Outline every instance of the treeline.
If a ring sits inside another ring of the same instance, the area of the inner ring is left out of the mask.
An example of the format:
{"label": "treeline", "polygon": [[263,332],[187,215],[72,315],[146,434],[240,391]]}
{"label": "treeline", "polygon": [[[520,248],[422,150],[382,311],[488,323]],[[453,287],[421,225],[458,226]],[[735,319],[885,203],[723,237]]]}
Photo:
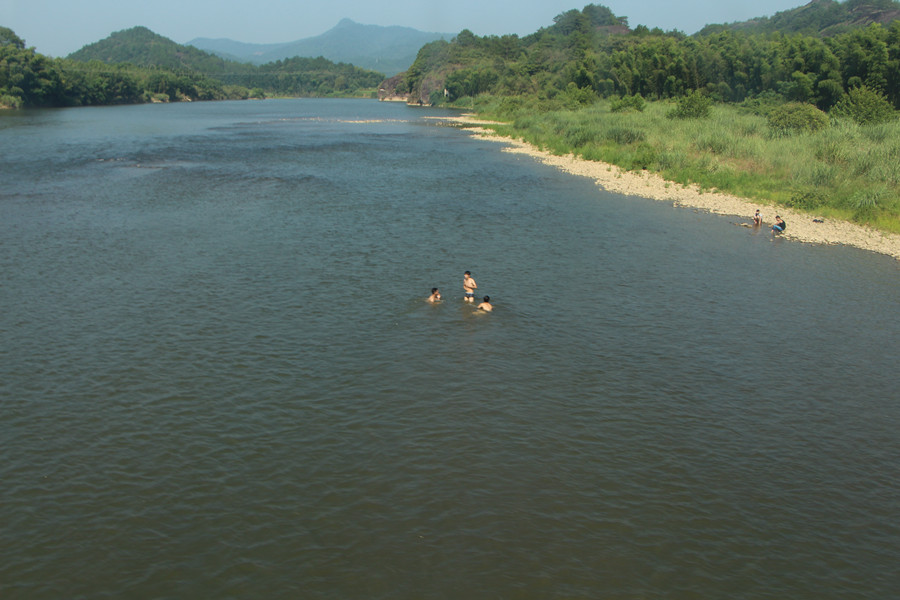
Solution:
{"label": "treeline", "polygon": [[0,106],[16,108],[31,107],[58,107],[127,104],[160,101],[239,99],[250,96],[250,90],[236,86],[230,86],[196,71],[182,69],[178,71],[157,67],[141,67],[128,63],[108,64],[99,61],[81,62],[69,59],[54,59],[38,53],[32,48],[26,48],[24,41],[8,28],[0,28]]}
{"label": "treeline", "polygon": [[322,97],[357,93],[361,90],[376,88],[385,77],[382,73],[362,69],[346,63],[335,63],[322,57],[314,58],[295,57],[255,67],[248,65],[252,69],[228,72],[221,75],[222,81],[230,84],[265,90],[269,93],[291,96],[318,96]]}
{"label": "treeline", "polygon": [[758,34],[727,30],[707,35],[687,36],[677,31],[666,32],[641,26],[629,31],[626,19],[616,17],[605,7],[589,5],[581,11],[571,10],[556,17],[554,25],[523,38],[514,35],[479,37],[465,29],[451,42],[437,41],[423,47],[414,63],[400,81],[397,91],[424,102],[438,104],[483,94],[528,97],[545,102],[550,108],[574,98],[587,104],[598,98],[639,95],[647,99],[679,98],[699,91],[720,102],[741,102],[753,97],[776,96],[785,100],[811,103],[826,111],[840,102],[849,90],[863,86],[883,94],[895,108],[900,108],[900,20],[885,26],[874,24],[829,38],[799,34],[766,33]]}
{"label": "treeline", "polygon": [[358,95],[364,90],[373,90],[383,78],[383,74],[320,58],[296,58],[259,66],[227,61],[192,47],[179,45],[142,27],[117,33],[64,59],[54,59],[38,53],[8,28],[0,27],[0,108],[59,107],[206,100],[240,99],[271,96],[313,96]]}

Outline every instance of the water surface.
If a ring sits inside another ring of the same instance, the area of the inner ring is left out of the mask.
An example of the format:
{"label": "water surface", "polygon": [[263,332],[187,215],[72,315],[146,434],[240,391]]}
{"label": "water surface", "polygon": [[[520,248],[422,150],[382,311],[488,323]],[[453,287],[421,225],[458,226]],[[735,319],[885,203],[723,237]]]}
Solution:
{"label": "water surface", "polygon": [[[900,586],[900,460],[898,382],[900,290],[896,260],[853,249],[799,244],[733,225],[732,219],[603,192],[591,183],[425,119],[444,113],[365,101],[283,100],[0,113],[0,442],[0,594],[4,598],[793,598],[888,598]],[[464,270],[469,270],[497,308],[488,316],[461,302]],[[433,307],[423,300],[436,285],[446,301]]]}

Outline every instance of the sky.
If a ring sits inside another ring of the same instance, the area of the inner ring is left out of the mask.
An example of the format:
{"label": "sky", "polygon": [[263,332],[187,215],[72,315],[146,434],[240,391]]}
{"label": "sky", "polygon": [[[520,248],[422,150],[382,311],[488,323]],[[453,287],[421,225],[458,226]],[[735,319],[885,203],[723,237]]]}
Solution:
{"label": "sky", "polygon": [[429,32],[454,33],[467,29],[480,36],[512,34],[526,35],[553,24],[553,18],[558,14],[593,3],[608,7],[619,17],[627,17],[630,26],[643,25],[692,34],[707,24],[732,22],[768,15],[807,4],[807,0],[537,0],[333,0],[315,2],[305,0],[0,0],[0,26],[12,29],[27,45],[46,55],[62,57],[121,30],[141,25],[182,45],[196,38],[225,38],[248,43],[272,43],[291,42],[325,33],[345,17],[362,24],[386,26],[399,25]]}

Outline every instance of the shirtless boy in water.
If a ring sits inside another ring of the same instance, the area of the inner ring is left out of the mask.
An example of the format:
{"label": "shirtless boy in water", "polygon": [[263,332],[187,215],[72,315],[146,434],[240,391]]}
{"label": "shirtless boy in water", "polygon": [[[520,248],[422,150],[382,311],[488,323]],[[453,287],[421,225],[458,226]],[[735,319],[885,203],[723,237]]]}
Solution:
{"label": "shirtless boy in water", "polygon": [[463,283],[464,291],[464,300],[470,303],[474,303],[474,292],[477,287],[475,280],[471,276],[470,272],[466,271],[464,274],[464,279]]}
{"label": "shirtless boy in water", "polygon": [[490,297],[484,295],[483,302],[478,305],[477,308],[488,312],[492,311],[494,309],[490,303]]}
{"label": "shirtless boy in water", "polygon": [[438,288],[432,288],[431,294],[427,299],[427,301],[433,303],[441,301],[441,295]]}

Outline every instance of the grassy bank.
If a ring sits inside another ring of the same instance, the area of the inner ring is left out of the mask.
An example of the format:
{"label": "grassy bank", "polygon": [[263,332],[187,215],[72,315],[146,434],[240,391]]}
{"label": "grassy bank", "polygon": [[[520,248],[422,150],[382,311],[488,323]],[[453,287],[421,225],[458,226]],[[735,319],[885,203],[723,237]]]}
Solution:
{"label": "grassy bank", "polygon": [[676,183],[696,183],[705,189],[719,190],[767,204],[787,206],[821,217],[851,221],[893,233],[900,233],[900,122],[862,126],[848,119],[833,119],[820,131],[780,135],[772,129],[764,116],[734,105],[714,105],[707,119],[667,119],[674,105],[667,102],[648,102],[642,111],[612,112],[610,101],[601,101],[584,108],[538,112],[497,99],[483,98],[468,106],[481,116],[509,123],[492,126],[499,134],[517,138],[558,155],[573,154],[584,159],[607,162],[630,170],[651,170]]}

